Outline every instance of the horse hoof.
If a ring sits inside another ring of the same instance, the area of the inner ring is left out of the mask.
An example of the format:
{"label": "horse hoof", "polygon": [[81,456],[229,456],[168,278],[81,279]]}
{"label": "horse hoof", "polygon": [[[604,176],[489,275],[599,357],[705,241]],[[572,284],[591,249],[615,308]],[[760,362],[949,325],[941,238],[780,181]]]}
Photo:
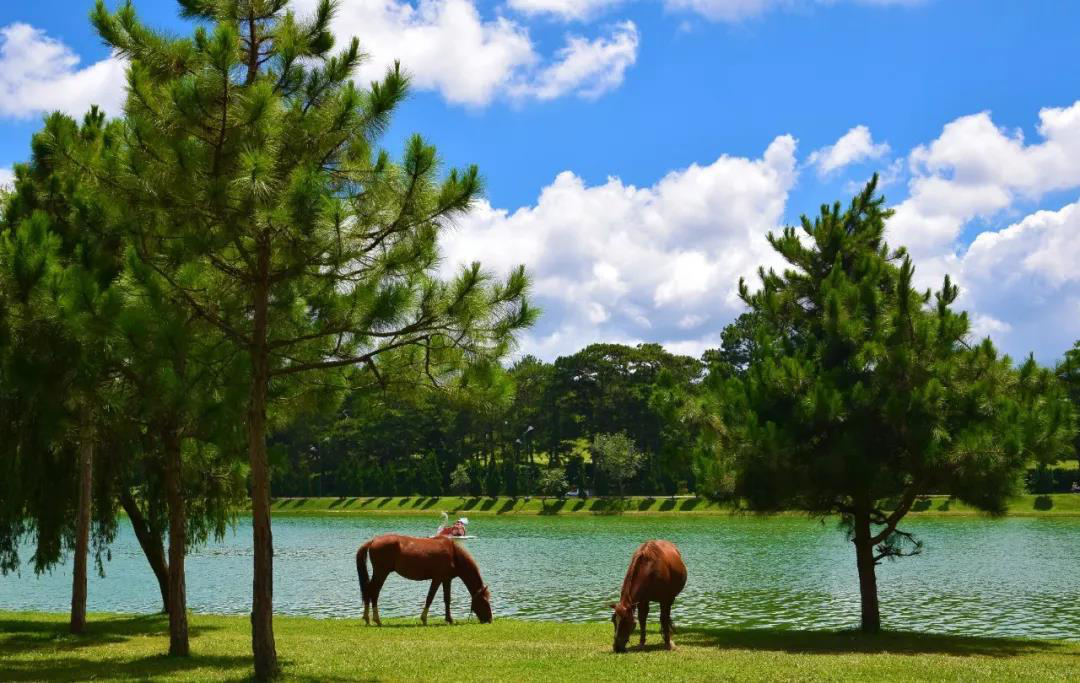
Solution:
{"label": "horse hoof", "polygon": [[670,642],[665,644],[665,648],[669,651],[673,651],[677,650],[677,648],[674,643]]}

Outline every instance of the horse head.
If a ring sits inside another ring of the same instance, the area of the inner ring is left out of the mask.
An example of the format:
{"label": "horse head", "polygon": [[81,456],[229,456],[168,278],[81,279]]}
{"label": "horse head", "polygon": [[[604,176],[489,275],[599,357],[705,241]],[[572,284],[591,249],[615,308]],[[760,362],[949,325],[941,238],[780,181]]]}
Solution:
{"label": "horse head", "polygon": [[471,610],[478,618],[481,623],[490,623],[494,620],[490,600],[490,592],[486,584],[471,595]]}
{"label": "horse head", "polygon": [[615,631],[614,633],[613,650],[617,653],[621,653],[626,651],[626,646],[633,631],[635,626],[635,622],[634,605],[612,604],[610,605],[613,610],[612,619]]}

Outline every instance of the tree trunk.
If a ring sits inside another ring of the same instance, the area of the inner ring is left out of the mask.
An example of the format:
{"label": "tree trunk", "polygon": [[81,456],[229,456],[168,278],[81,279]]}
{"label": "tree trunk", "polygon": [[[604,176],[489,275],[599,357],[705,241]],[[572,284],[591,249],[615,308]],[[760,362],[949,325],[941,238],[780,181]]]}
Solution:
{"label": "tree trunk", "polygon": [[78,505],[77,511],[75,549],[71,609],[69,629],[72,634],[80,634],[84,631],[86,619],[88,543],[90,526],[92,495],[93,451],[93,435],[90,411],[84,407],[81,414],[79,453],[80,457]]}
{"label": "tree trunk", "polygon": [[861,606],[861,630],[865,633],[878,633],[880,629],[880,617],[874,555],[869,513],[856,513],[854,521],[854,539],[860,588]]}
{"label": "tree trunk", "polygon": [[186,599],[185,555],[186,551],[186,515],[182,483],[182,442],[174,428],[164,435],[165,465],[165,483],[169,522],[169,558],[168,591],[170,644],[168,653],[173,656],[189,656],[189,644]]}
{"label": "tree trunk", "polygon": [[160,534],[153,528],[144,515],[127,487],[121,489],[119,496],[119,501],[130,521],[137,539],[158,582],[161,595],[164,613],[169,613],[169,598],[168,567]]}
{"label": "tree trunk", "polygon": [[277,675],[278,669],[272,622],[273,556],[270,511],[270,487],[265,434],[266,404],[269,379],[269,352],[267,346],[268,322],[268,299],[269,245],[263,240],[258,249],[258,276],[253,299],[254,309],[251,360],[252,371],[248,411],[248,444],[251,473],[253,543],[254,555],[253,598],[251,618],[255,677],[259,680],[268,680]]}

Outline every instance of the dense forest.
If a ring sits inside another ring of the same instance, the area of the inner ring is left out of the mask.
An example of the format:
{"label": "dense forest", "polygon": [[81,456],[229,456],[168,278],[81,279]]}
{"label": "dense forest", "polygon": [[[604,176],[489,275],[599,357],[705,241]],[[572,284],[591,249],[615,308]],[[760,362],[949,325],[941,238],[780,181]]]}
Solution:
{"label": "dense forest", "polygon": [[[626,494],[667,495],[698,492],[699,461],[708,454],[703,425],[692,409],[694,397],[706,393],[720,381],[743,372],[750,358],[750,314],[744,314],[724,330],[721,348],[707,350],[700,358],[673,354],[657,344],[594,344],[549,363],[527,355],[505,367],[496,367],[453,390],[427,389],[421,392],[376,388],[350,393],[338,407],[321,406],[271,437],[273,489],[277,496],[472,495],[560,495],[572,490],[597,495],[617,494],[618,476],[626,476]],[[1064,461],[1057,466],[1031,463],[1025,478],[1030,493],[1068,492],[1079,477],[1076,465]],[[596,435],[625,434],[640,457],[631,459],[630,472],[613,472],[597,458]],[[1080,409],[1080,341],[1055,368],[1073,403]]]}

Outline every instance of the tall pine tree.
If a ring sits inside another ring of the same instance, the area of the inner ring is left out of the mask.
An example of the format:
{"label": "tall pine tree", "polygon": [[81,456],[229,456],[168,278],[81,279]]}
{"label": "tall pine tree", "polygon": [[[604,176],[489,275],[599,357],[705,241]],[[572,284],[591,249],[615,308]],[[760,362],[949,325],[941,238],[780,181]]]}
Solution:
{"label": "tall pine tree", "polygon": [[397,66],[367,90],[358,89],[350,78],[363,57],[356,39],[336,54],[328,28],[334,4],[321,1],[314,16],[303,20],[287,10],[288,0],[181,0],[182,13],[198,23],[191,38],[173,38],[142,25],[129,3],[110,14],[99,1],[92,18],[105,43],[130,60],[124,136],[127,152],[117,165],[99,168],[96,178],[139,217],[131,222],[140,259],[168,284],[174,298],[216,329],[244,359],[248,384],[246,427],[251,481],[254,558],[252,637],[256,677],[266,680],[278,671],[272,626],[272,553],[266,437],[268,421],[287,411],[314,372],[322,383],[333,370],[347,382],[351,373],[367,373],[381,380],[402,371],[437,382],[463,364],[501,356],[535,314],[525,299],[528,282],[521,268],[499,283],[473,263],[448,283],[435,278],[439,232],[453,217],[468,209],[482,188],[476,168],[450,172],[440,181],[436,151],[417,136],[409,140],[400,164],[376,148],[376,141],[407,89],[407,78]]}
{"label": "tall pine tree", "polygon": [[[92,519],[97,512],[96,538],[99,551],[111,537],[115,524],[110,500],[94,505],[95,447],[105,436],[113,389],[109,329],[121,307],[118,283],[122,269],[122,241],[114,231],[113,206],[85,183],[87,173],[115,142],[115,126],[106,125],[103,113],[94,108],[80,124],[60,113],[47,117],[44,129],[34,136],[31,163],[17,166],[15,186],[6,201],[0,233],[0,308],[6,346],[0,384],[6,415],[1,416],[0,452],[7,484],[0,511],[0,566],[5,572],[19,567],[18,544],[28,533],[37,537],[33,566],[39,572],[57,563],[65,546],[74,549],[70,631],[81,634],[86,622],[87,575]],[[65,158],[57,154],[55,140],[66,140]]]}
{"label": "tall pine tree", "polygon": [[716,459],[711,470],[713,487],[738,497],[757,510],[798,509],[821,515],[840,514],[854,545],[860,586],[862,630],[874,633],[881,628],[875,567],[879,562],[920,551],[919,541],[898,527],[920,493],[943,490],[983,510],[1000,514],[1019,483],[1022,470],[1030,459],[1054,461],[1066,453],[1075,430],[1071,410],[1058,384],[1030,359],[1017,369],[986,340],[971,346],[967,314],[952,310],[959,291],[947,277],[937,294],[913,288],[914,266],[904,249],[890,250],[884,240],[888,212],[876,190],[876,176],[847,208],[823,206],[819,217],[770,237],[771,245],[791,266],[782,273],[761,272],[762,288],[754,292],[741,283],[741,295],[750,310],[747,369],[711,386],[721,394],[708,404],[719,411]]}

